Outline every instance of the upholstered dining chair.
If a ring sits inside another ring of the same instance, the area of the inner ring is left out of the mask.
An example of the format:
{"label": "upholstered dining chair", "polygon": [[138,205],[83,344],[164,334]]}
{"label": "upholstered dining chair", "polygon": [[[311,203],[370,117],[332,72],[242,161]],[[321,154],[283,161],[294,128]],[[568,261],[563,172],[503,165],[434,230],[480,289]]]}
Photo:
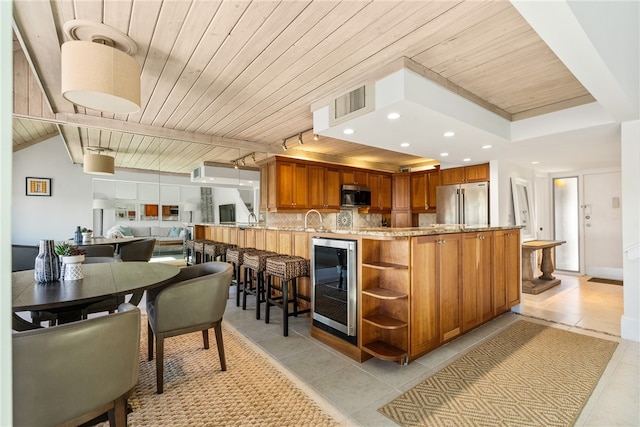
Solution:
{"label": "upholstered dining chair", "polygon": [[121,304],[117,313],[92,319],[12,334],[13,368],[13,420],[15,426],[80,425],[108,412],[111,426],[126,426],[126,398],[138,381],[140,334],[140,309],[129,304]]}
{"label": "upholstered dining chair", "polygon": [[156,241],[155,238],[148,238],[138,241],[137,241],[121,246],[120,251],[120,259],[125,262],[131,262],[135,261],[142,262],[147,262],[151,259]]}
{"label": "upholstered dining chair", "polygon": [[115,245],[87,245],[83,246],[81,245],[77,248],[84,250],[86,257],[114,257],[115,249]]}
{"label": "upholstered dining chair", "polygon": [[148,319],[148,360],[153,360],[154,342],[154,335],[156,339],[156,356],[157,394],[163,393],[163,373],[164,339],[196,331],[202,331],[205,350],[209,348],[209,340],[208,329],[214,327],[219,357],[222,372],[226,370],[226,363],[223,343],[221,323],[229,294],[233,268],[230,263],[214,261],[182,268],[179,274],[173,278],[171,282],[161,287],[153,289],[147,291],[147,302],[146,307]]}

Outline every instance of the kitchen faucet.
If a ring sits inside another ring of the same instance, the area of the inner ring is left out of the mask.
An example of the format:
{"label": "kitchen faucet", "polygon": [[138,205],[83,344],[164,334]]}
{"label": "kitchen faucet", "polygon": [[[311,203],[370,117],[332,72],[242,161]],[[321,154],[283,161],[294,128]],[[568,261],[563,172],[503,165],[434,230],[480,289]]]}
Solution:
{"label": "kitchen faucet", "polygon": [[318,211],[314,209],[311,209],[307,211],[304,218],[304,228],[306,229],[308,228],[307,223],[308,215],[313,212],[314,212],[318,215],[320,222],[321,226],[323,221],[322,218],[322,216],[319,211]]}
{"label": "kitchen faucet", "polygon": [[257,217],[256,217],[255,213],[251,212],[249,215],[248,220],[248,224],[250,225],[252,224],[251,220],[252,218],[254,219],[256,224],[258,223]]}

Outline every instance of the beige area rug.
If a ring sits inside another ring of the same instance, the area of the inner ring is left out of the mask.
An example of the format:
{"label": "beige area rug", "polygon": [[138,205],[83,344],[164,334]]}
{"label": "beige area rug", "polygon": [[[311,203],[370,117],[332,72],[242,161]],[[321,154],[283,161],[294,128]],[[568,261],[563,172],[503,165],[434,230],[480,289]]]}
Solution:
{"label": "beige area rug", "polygon": [[503,331],[481,344],[434,375],[379,409],[381,413],[400,425],[408,426],[568,426],[573,424],[593,390],[617,346],[616,342],[565,331],[526,321],[520,320]]}
{"label": "beige area rug", "polygon": [[133,410],[128,416],[128,426],[333,426],[339,425],[331,415],[331,408],[316,397],[317,401],[312,398],[313,392],[300,388],[258,348],[231,326],[223,321],[223,337],[228,371],[221,372],[214,331],[210,330],[210,349],[204,351],[201,332],[197,332],[171,338],[165,340],[164,379],[164,394],[156,394],[155,360],[147,361],[146,317],[143,316],[142,323],[139,382],[129,400],[129,404]]}

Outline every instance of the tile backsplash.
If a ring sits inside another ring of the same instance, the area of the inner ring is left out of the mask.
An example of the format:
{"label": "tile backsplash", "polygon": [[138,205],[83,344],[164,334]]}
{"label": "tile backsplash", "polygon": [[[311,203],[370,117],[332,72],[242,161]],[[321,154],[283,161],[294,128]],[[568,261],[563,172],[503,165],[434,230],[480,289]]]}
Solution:
{"label": "tile backsplash", "polygon": [[[321,213],[322,219],[322,224],[320,224],[317,213],[309,213],[307,224],[309,228],[317,228],[321,225],[325,228],[330,229],[345,229],[374,228],[382,226],[383,214],[364,214],[358,213],[358,208],[352,209],[343,209],[338,213]],[[304,213],[276,213],[262,212],[259,219],[268,226],[277,227],[304,227]],[[418,218],[419,222],[418,227],[426,227],[436,222],[436,214],[419,214]]]}

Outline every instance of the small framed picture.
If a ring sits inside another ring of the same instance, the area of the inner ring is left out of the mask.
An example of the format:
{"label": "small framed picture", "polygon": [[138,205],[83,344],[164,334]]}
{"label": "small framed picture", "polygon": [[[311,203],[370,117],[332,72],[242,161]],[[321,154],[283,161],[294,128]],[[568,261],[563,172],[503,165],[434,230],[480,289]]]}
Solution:
{"label": "small framed picture", "polygon": [[51,178],[46,178],[26,177],[26,196],[51,196]]}

